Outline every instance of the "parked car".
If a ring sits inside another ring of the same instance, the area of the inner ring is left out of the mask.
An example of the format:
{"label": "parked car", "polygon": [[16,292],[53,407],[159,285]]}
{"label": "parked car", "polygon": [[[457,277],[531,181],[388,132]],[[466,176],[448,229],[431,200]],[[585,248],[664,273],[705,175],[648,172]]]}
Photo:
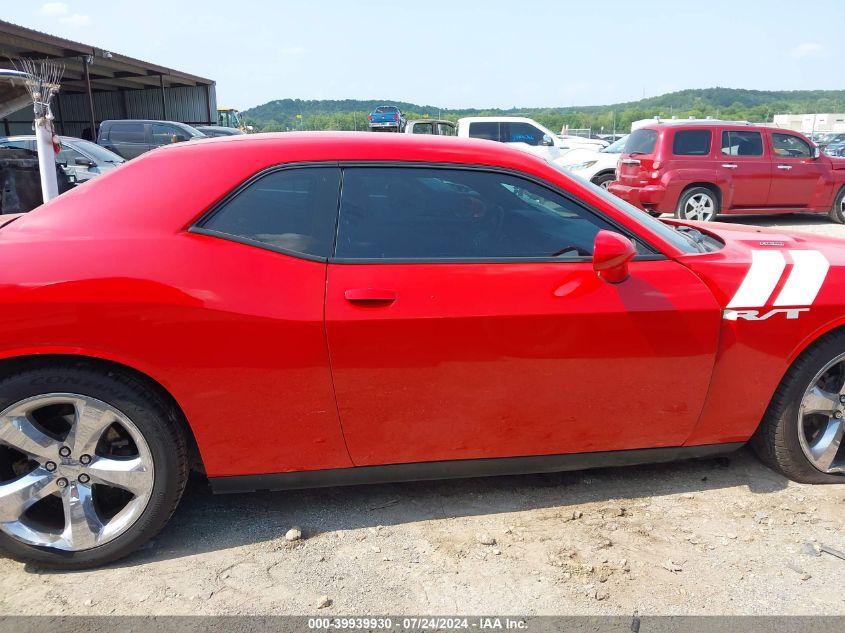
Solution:
{"label": "parked car", "polygon": [[456,124],[450,121],[435,119],[419,119],[406,122],[405,133],[414,134],[424,134],[450,136],[456,136]]}
{"label": "parked car", "polygon": [[[10,146],[0,146],[0,214],[5,215],[25,213],[39,206],[43,203],[38,155],[35,150]],[[75,181],[60,165],[56,164],[57,185],[59,193],[63,193],[73,188]],[[0,224],[6,223],[5,217]],[[0,441],[0,450],[2,450],[2,441]]]}
{"label": "parked car", "polygon": [[828,156],[841,157],[845,156],[845,142],[839,142],[835,143],[828,144],[824,149],[824,153],[828,155]]}
{"label": "parked car", "polygon": [[187,124],[171,121],[141,120],[106,120],[100,124],[97,140],[98,144],[129,160],[157,147],[200,138],[206,138],[204,134]]}
{"label": "parked car", "polygon": [[697,457],[732,451],[749,439],[764,461],[798,482],[842,483],[845,464],[841,394],[845,377],[845,250],[836,239],[723,224],[663,223],[533,155],[496,143],[433,137],[308,133],[179,144],[149,154],[0,227],[0,535],[0,548],[12,557],[42,566],[81,568],[116,560],[141,546],[169,521],[185,487],[190,455],[199,460],[215,491],[227,492],[576,469]]}
{"label": "parked car", "polygon": [[[61,150],[56,156],[56,162],[64,167],[67,173],[73,175],[76,182],[81,183],[89,180],[94,177],[110,171],[125,162],[122,157],[92,142],[72,137],[60,136]],[[36,152],[36,141],[34,135],[22,136],[0,137],[0,147],[17,148]]]}
{"label": "parked car", "polygon": [[617,180],[610,184],[608,191],[651,213],[674,213],[677,218],[708,221],[720,214],[786,213],[803,212],[828,214],[835,222],[845,222],[845,159],[821,155],[817,147],[803,135],[786,129],[706,120],[656,123],[639,128],[630,135],[620,158]]}
{"label": "parked car", "polygon": [[845,142],[845,133],[825,133],[816,140],[814,139],[819,148],[823,150],[828,146],[832,144],[841,143]]}
{"label": "parked car", "polygon": [[379,106],[367,117],[370,131],[405,132],[406,119],[398,107],[394,106]]}
{"label": "parked car", "polygon": [[579,147],[598,149],[607,145],[605,142],[581,137],[558,135],[539,123],[529,118],[501,116],[503,117],[467,117],[459,119],[457,123],[457,137],[485,139],[512,144],[518,148],[551,160],[559,159],[566,151]]}
{"label": "parked car", "polygon": [[208,126],[193,126],[196,130],[209,137],[230,136],[235,136],[244,134],[244,132],[237,128],[225,127],[218,125],[210,125]]}
{"label": "parked car", "polygon": [[558,165],[587,180],[607,190],[609,183],[615,179],[615,172],[619,158],[628,136],[624,136],[606,147],[597,151],[584,148],[573,149],[555,161]]}

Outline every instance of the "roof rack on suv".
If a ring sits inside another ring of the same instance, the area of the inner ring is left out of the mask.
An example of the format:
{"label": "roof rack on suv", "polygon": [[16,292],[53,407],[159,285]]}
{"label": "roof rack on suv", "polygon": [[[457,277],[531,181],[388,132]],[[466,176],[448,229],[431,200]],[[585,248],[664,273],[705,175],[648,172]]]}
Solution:
{"label": "roof rack on suv", "polygon": [[753,126],[758,124],[746,120],[740,121],[724,120],[712,118],[698,119],[693,118],[683,119],[674,118],[670,119],[662,119],[658,116],[653,119],[656,124],[697,125],[726,124],[724,123],[735,125],[746,125]]}

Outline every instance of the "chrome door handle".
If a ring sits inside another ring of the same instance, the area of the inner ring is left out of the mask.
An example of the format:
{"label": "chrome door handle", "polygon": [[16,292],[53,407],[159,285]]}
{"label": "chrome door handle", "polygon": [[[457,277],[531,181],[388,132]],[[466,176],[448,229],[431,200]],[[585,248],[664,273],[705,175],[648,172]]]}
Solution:
{"label": "chrome door handle", "polygon": [[735,169],[739,166],[737,164],[725,163],[727,164],[722,164],[721,167],[729,169]]}
{"label": "chrome door handle", "polygon": [[777,168],[783,170],[791,170],[792,168],[792,166],[788,165],[778,165]]}
{"label": "chrome door handle", "polygon": [[641,164],[639,160],[635,159],[628,158],[621,160],[622,164],[631,165],[639,165]]}

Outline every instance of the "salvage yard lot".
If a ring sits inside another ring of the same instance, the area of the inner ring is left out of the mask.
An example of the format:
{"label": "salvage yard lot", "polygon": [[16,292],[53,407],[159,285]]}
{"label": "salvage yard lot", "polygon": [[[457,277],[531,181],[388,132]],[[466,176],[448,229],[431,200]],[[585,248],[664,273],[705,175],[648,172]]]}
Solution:
{"label": "salvage yard lot", "polygon": [[[824,546],[845,552],[845,485],[811,486],[792,483],[763,466],[745,449],[725,458],[629,468],[540,475],[212,497],[202,479],[193,480],[174,521],[144,550],[106,569],[72,573],[47,572],[0,558],[0,614],[314,614],[322,602],[321,614],[633,614],[808,614],[845,615],[845,595],[841,590],[845,561],[819,549]],[[787,216],[743,219],[748,224],[782,227],[845,238],[845,227],[821,218]],[[289,542],[284,534],[296,525],[304,537]]]}

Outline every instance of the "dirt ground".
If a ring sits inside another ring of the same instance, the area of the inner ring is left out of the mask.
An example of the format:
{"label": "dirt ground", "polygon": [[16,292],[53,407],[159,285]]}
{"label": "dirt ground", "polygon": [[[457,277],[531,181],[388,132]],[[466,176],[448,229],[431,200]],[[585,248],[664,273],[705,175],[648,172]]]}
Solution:
{"label": "dirt ground", "polygon": [[[212,496],[201,479],[192,481],[181,507],[168,528],[139,554],[103,570],[69,573],[46,572],[0,558],[0,615],[19,614],[363,614],[512,614],[678,614],[845,615],[845,561],[822,550],[825,546],[845,553],[845,485],[813,486],[794,484],[761,465],[746,449],[727,457],[670,464],[556,474],[224,496]],[[748,221],[844,237],[845,228],[818,219],[789,216]],[[289,542],[284,534],[297,526],[303,538]]]}

